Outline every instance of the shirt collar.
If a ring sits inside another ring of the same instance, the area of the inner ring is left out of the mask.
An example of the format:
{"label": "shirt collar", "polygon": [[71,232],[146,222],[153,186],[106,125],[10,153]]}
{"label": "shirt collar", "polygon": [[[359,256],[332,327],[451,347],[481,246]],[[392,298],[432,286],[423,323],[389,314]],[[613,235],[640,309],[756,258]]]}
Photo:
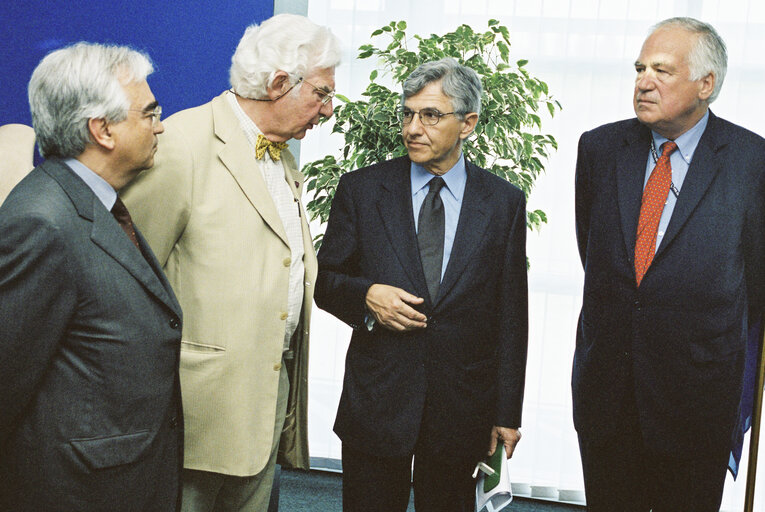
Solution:
{"label": "shirt collar", "polygon": [[228,102],[239,122],[241,127],[244,132],[251,147],[254,151],[255,146],[258,135],[262,133],[254,122],[244,111],[236,99],[236,95],[230,91],[226,91]]}
{"label": "shirt collar", "polygon": [[[451,169],[441,176],[443,179],[447,188],[454,197],[461,202],[464,192],[467,175],[464,156],[462,152],[456,163]],[[431,173],[421,165],[411,161],[411,169],[410,173],[411,179],[411,190],[413,195],[428,185],[430,181],[435,175]]]}
{"label": "shirt collar", "polygon": [[[677,144],[679,153],[685,162],[689,165],[691,161],[696,148],[706,128],[709,117],[709,109],[703,117],[691,128],[673,141]],[[653,141],[657,152],[659,154],[661,145],[669,140],[652,130]]]}
{"label": "shirt collar", "polygon": [[94,193],[105,207],[110,212],[117,198],[117,194],[113,187],[100,176],[78,160],[73,158],[62,160],[69,168],[83,180]]}

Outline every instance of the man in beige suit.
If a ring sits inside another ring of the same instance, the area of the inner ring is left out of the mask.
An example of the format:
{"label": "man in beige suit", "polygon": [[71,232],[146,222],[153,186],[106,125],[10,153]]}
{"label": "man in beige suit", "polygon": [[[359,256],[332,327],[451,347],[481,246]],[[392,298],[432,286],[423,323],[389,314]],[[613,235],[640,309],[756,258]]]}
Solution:
{"label": "man in beige suit", "polygon": [[232,89],[201,106],[182,111],[168,118],[153,168],[143,173],[122,195],[135,220],[160,260],[185,312],[181,356],[181,380],[186,429],[182,508],[183,512],[266,511],[277,460],[288,467],[308,468],[307,429],[307,375],[308,331],[316,268],[312,240],[300,201],[303,178],[284,141],[301,138],[323,117],[331,117],[335,67],[340,63],[340,43],[330,31],[301,16],[283,14],[247,28],[232,59],[230,74]]}
{"label": "man in beige suit", "polygon": [[19,181],[31,171],[34,166],[33,161],[35,141],[35,134],[32,127],[21,124],[7,124],[0,127],[0,204],[2,204],[6,197]]}

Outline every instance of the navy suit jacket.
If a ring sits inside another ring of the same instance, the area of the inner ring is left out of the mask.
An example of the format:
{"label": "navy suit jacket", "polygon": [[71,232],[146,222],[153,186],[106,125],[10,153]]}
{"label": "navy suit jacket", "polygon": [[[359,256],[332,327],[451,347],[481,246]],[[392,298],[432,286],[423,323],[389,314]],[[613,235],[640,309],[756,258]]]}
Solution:
{"label": "navy suit jacket", "polygon": [[82,511],[167,512],[176,509],[183,436],[178,368],[182,312],[160,267],[142,236],[137,233],[143,256],[89,187],[65,164],[49,160],[34,170],[12,191],[0,209],[0,373],[3,382],[0,397],[0,509],[18,511]]}
{"label": "navy suit jacket", "polygon": [[[478,461],[486,455],[492,425],[520,427],[527,347],[527,285],[525,252],[526,218],[524,194],[513,185],[467,162],[467,180],[452,252],[435,303],[431,303],[419,255],[412,208],[409,158],[402,157],[346,174],[341,178],[318,259],[319,267],[315,298],[318,305],[354,327],[346,361],[343,390],[334,429],[345,444],[368,453],[401,456],[412,454],[418,438],[436,452]],[[369,332],[364,325],[366,291],[374,283],[396,286],[426,300],[420,309],[428,318],[428,328],[401,334],[378,326]]]}
{"label": "navy suit jacket", "polygon": [[740,400],[748,316],[761,313],[765,248],[765,140],[710,113],[708,124],[695,152],[665,235],[638,289],[635,282],[634,253],[637,227],[650,141],[650,130],[634,119],[606,125],[581,135],[576,172],[576,222],[578,246],[585,273],[583,304],[578,326],[572,379],[574,423],[580,434],[597,437],[613,433],[626,393],[633,390],[644,441],[661,452],[685,456],[729,449]]}

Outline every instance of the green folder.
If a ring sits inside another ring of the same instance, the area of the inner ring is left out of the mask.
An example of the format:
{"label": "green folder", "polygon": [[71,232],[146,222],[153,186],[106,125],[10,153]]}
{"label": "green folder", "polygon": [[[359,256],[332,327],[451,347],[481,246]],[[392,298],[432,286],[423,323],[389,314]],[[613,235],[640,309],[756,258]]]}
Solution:
{"label": "green folder", "polygon": [[493,454],[486,459],[486,464],[494,470],[494,474],[490,475],[485,475],[484,480],[484,492],[487,493],[494,489],[500,482],[501,473],[503,466],[503,459],[504,453],[503,446],[500,439],[498,445]]}

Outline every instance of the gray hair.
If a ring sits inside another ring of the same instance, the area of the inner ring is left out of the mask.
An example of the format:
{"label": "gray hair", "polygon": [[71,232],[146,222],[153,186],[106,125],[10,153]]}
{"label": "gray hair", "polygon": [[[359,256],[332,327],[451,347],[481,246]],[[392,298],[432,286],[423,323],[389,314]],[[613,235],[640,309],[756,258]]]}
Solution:
{"label": "gray hair", "polygon": [[327,27],[317,25],[304,16],[289,14],[279,14],[261,23],[249,26],[242,37],[233,56],[230,71],[230,83],[235,93],[246,98],[264,98],[267,94],[267,89],[272,83],[276,72],[281,70],[288,73],[293,84],[310,71],[318,69],[335,68],[340,64],[341,52],[340,42]]}
{"label": "gray hair", "polygon": [[73,158],[79,156],[91,141],[87,120],[93,118],[101,118],[118,123],[126,118],[130,104],[123,88],[125,84],[143,81],[154,70],[151,61],[145,54],[127,47],[81,42],[52,52],[45,56],[32,73],[28,88],[28,94],[34,130],[37,138],[41,155],[45,158]]}
{"label": "gray hair", "polygon": [[482,90],[482,84],[476,72],[472,69],[462,65],[452,58],[444,58],[440,60],[424,63],[417,67],[407,78],[403,84],[402,104],[408,98],[417,94],[430,83],[441,81],[442,92],[452,100],[453,110],[461,116],[473,112],[480,115]]}
{"label": "gray hair", "polygon": [[708,24],[689,17],[675,17],[660,22],[651,28],[651,34],[660,28],[679,27],[699,36],[696,43],[687,56],[690,73],[690,79],[694,81],[713,73],[715,77],[715,87],[707,103],[712,103],[718,96],[724,81],[727,69],[727,51],[725,43],[714,28]]}

